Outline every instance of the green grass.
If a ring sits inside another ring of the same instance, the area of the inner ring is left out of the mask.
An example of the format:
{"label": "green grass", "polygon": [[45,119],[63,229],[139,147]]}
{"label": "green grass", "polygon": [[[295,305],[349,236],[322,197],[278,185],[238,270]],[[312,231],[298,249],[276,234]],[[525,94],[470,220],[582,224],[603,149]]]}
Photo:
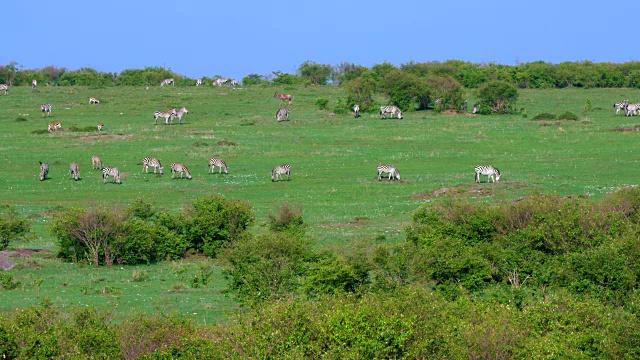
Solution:
{"label": "green grass", "polygon": [[[55,240],[48,231],[52,211],[61,206],[81,206],[100,203],[125,204],[142,197],[169,211],[178,211],[201,195],[215,193],[248,201],[253,206],[258,222],[256,229],[283,202],[301,205],[314,243],[319,247],[347,248],[357,243],[396,242],[403,240],[403,229],[415,208],[434,199],[434,191],[447,187],[447,194],[477,201],[504,201],[535,192],[575,195],[586,194],[597,199],[617,188],[637,184],[638,132],[611,131],[616,128],[630,128],[640,123],[633,117],[616,116],[612,104],[625,98],[640,99],[640,89],[610,89],[522,90],[517,107],[527,114],[505,116],[445,115],[432,112],[406,112],[404,120],[380,120],[377,114],[366,114],[355,120],[351,114],[335,115],[314,105],[317,98],[328,98],[330,110],[343,95],[340,88],[328,86],[286,89],[293,95],[290,121],[277,123],[274,118],[280,102],[273,97],[274,88],[150,87],[120,87],[95,89],[83,87],[43,87],[34,92],[28,87],[13,87],[9,96],[0,96],[0,122],[3,128],[0,147],[0,185],[3,203],[13,204],[31,219],[39,240],[14,246],[55,250]],[[22,290],[3,291],[2,309],[28,305],[43,296],[68,305],[99,304],[126,312],[137,309],[149,311],[174,309],[186,313],[207,313],[201,321],[215,321],[237,305],[220,294],[224,284],[218,268],[215,272],[216,283],[200,289],[173,289],[181,283],[171,272],[172,263],[145,267],[151,276],[144,282],[132,282],[135,267],[91,268],[44,259],[33,269],[25,259],[13,274],[24,284],[43,277],[41,286],[25,286]],[[189,109],[181,125],[153,125],[153,111],[185,106]],[[503,174],[500,184],[473,184],[473,166],[481,164],[498,167]],[[123,184],[103,183],[100,171],[90,169],[93,154],[101,156],[105,166],[119,167]],[[376,181],[376,166],[380,163],[394,164],[402,173],[402,182]],[[531,121],[532,116],[544,112],[559,114],[569,110],[579,116],[579,121]],[[161,159],[165,175],[141,174],[141,160],[148,155]],[[271,182],[271,167],[286,162],[292,165],[291,181]],[[171,180],[170,162],[183,162],[190,170],[194,180]],[[229,174],[208,174],[208,159],[214,155],[223,158],[229,167]],[[33,134],[55,120],[63,123],[63,132]],[[38,181],[39,160],[50,162],[49,180]],[[69,164],[75,160],[80,166],[81,181],[74,182],[68,174]],[[40,117],[39,104],[53,103],[53,116],[47,120]],[[97,127],[98,122],[105,125],[104,133],[77,131]],[[112,294],[95,294],[95,289],[116,288]],[[587,99],[591,99],[593,112],[582,112]],[[88,105],[90,95],[101,100],[99,105]],[[189,260],[178,266],[196,266],[197,261]]]}

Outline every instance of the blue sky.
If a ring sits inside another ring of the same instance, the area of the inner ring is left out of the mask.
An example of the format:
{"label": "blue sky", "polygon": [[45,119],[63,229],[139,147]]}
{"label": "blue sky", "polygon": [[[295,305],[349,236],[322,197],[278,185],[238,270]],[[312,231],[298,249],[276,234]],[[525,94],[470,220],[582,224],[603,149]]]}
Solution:
{"label": "blue sky", "polygon": [[125,69],[161,66],[191,78],[219,75],[240,79],[250,73],[267,74],[277,70],[292,73],[306,60],[333,65],[346,62],[369,66],[386,61],[398,66],[409,61],[423,62],[455,59],[477,63],[492,62],[510,65],[539,60],[555,63],[566,61],[624,62],[640,60],[636,37],[640,27],[637,19],[640,1],[597,2],[593,1],[466,1],[361,1],[213,1],[117,0],[96,2],[69,0],[10,1],[3,5],[3,33],[0,44],[0,65],[14,61],[29,70],[54,65],[72,70],[88,67],[107,72],[118,72]]}

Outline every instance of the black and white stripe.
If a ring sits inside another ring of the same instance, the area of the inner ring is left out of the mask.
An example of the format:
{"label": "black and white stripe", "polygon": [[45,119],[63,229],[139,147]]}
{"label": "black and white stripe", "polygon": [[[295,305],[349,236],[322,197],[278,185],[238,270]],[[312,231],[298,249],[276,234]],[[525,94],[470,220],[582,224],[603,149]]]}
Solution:
{"label": "black and white stripe", "polygon": [[143,159],[142,166],[142,171],[148,173],[148,167],[153,167],[154,171],[153,172],[155,175],[158,169],[160,174],[163,174],[163,168],[159,160],[155,158],[151,157],[146,157]]}
{"label": "black and white stripe", "polygon": [[99,100],[94,97],[90,97],[89,101],[91,105],[92,104],[99,104],[100,102]]}
{"label": "black and white stripe", "polygon": [[180,176],[181,180],[183,176],[183,172],[185,174],[187,179],[191,179],[192,178],[188,169],[184,164],[175,162],[171,164],[172,178],[173,179],[176,172],[180,173]]}
{"label": "black and white stripe", "polygon": [[37,81],[38,80],[34,79],[32,81],[32,90],[36,90],[37,86]]}
{"label": "black and white stripe", "polygon": [[277,121],[283,121],[283,119],[289,120],[290,109],[288,107],[285,107],[281,108],[277,111],[276,116]]}
{"label": "black and white stripe", "polygon": [[491,182],[492,178],[494,183],[495,182],[499,182],[501,175],[500,171],[496,168],[495,168],[491,166],[479,165],[475,167],[475,181],[476,183],[480,183],[480,177],[481,175],[488,176],[488,181],[486,182]]}
{"label": "black and white stripe", "polygon": [[631,104],[627,104],[625,107],[625,115],[628,116],[634,116],[638,114],[638,111],[640,111],[640,103],[635,103]]}
{"label": "black and white stripe", "polygon": [[92,170],[95,169],[99,169],[101,170],[103,168],[101,158],[95,155],[93,155],[92,158]]}
{"label": "black and white stripe", "polygon": [[388,180],[400,180],[400,173],[398,169],[392,165],[379,164],[377,168],[378,177],[378,181],[382,181],[382,174],[384,173],[388,173]]}
{"label": "black and white stripe", "polygon": [[121,182],[119,169],[114,167],[103,167],[102,170],[104,183],[106,183],[109,176],[110,176],[114,177],[115,183],[120,184]]}
{"label": "black and white stripe", "polygon": [[228,174],[228,168],[226,164],[223,160],[216,157],[214,157],[209,160],[209,171],[214,174],[215,167],[219,167],[220,169],[220,175],[224,169],[225,174]]}
{"label": "black and white stripe", "polygon": [[358,118],[360,115],[359,116],[360,106],[357,104],[356,103],[353,107],[353,111],[354,111],[355,118]]}
{"label": "black and white stripe", "polygon": [[188,109],[185,107],[183,107],[177,111],[176,112],[174,116],[171,117],[177,117],[179,121],[179,124],[181,124],[181,120],[184,114],[188,113]]}
{"label": "black and white stripe", "polygon": [[76,181],[79,179],[79,166],[76,162],[72,162],[70,165],[70,169],[69,171],[70,173]]}
{"label": "black and white stripe", "polygon": [[4,90],[5,94],[5,95],[9,95],[8,94],[9,85],[5,84],[0,84],[0,91]]}
{"label": "black and white stripe", "polygon": [[166,124],[170,123],[168,122],[169,118],[173,118],[173,117],[177,116],[177,114],[175,108],[172,108],[166,111],[155,111],[154,114],[154,124],[158,124],[157,123],[158,118],[165,118],[165,124]]}
{"label": "black and white stripe", "polygon": [[219,87],[224,85],[229,79],[225,78],[218,78],[214,80],[213,83],[214,86],[219,86]]}
{"label": "black and white stripe", "polygon": [[196,81],[196,86],[201,86],[202,84],[202,79],[200,78],[199,77]]}
{"label": "black and white stripe", "polygon": [[380,114],[381,118],[386,119],[386,114],[390,114],[391,118],[393,118],[393,116],[397,114],[398,119],[402,119],[402,112],[398,107],[394,106],[381,106],[380,109]]}
{"label": "black and white stripe", "polygon": [[163,86],[167,85],[171,84],[169,85],[174,85],[174,78],[167,78],[162,81],[160,85]]}
{"label": "black and white stripe", "polygon": [[47,115],[50,116],[52,115],[52,105],[47,103],[43,104],[41,104],[41,108],[42,116],[43,118],[45,116],[45,112],[49,114]]}
{"label": "black and white stripe", "polygon": [[282,181],[282,175],[285,174],[287,175],[287,180],[290,180],[290,176],[291,168],[289,164],[283,164],[281,165],[275,166],[272,170],[271,178],[273,182],[274,181],[278,179],[278,176]]}
{"label": "black and white stripe", "polygon": [[40,164],[40,172],[39,179],[42,181],[46,179],[48,174],[49,168],[49,164],[46,162],[39,162]]}

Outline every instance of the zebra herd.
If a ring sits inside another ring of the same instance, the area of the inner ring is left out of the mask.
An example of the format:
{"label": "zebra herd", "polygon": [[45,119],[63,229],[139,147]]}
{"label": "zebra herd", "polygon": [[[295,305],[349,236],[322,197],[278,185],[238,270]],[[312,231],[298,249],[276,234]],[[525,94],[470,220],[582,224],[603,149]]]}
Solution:
{"label": "zebra herd", "polygon": [[637,115],[640,111],[640,103],[629,103],[628,99],[623,100],[625,101],[614,103],[614,107],[616,110],[616,116],[619,115],[622,110],[624,110],[625,116],[632,116]]}
{"label": "zebra herd", "polygon": [[174,118],[178,118],[179,124],[183,123],[181,121],[184,114],[188,113],[188,109],[186,107],[182,107],[181,109],[176,111],[176,108],[171,108],[166,111],[154,111],[154,124],[157,125],[158,118],[165,118],[165,125],[169,124],[170,119],[172,124]]}

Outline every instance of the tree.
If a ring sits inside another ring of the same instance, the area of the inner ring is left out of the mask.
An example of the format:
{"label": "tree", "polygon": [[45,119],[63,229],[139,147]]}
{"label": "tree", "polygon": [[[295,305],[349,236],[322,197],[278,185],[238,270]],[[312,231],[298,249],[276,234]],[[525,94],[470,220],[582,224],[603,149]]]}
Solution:
{"label": "tree", "polygon": [[350,109],[355,103],[360,106],[361,111],[366,112],[371,111],[374,105],[373,95],[376,88],[375,80],[369,76],[364,77],[358,77],[349,81],[344,85],[347,96],[346,104]]}
{"label": "tree", "polygon": [[478,89],[477,96],[480,103],[481,111],[483,107],[490,109],[490,112],[506,114],[515,111],[513,110],[518,98],[518,92],[515,86],[509,83],[501,81],[493,81],[488,83],[487,83]]}
{"label": "tree", "polygon": [[427,82],[422,78],[408,72],[397,69],[391,69],[383,76],[379,83],[379,87],[383,93],[389,97],[392,104],[397,106],[405,111],[415,109],[418,104],[418,108],[423,108],[431,96],[431,90]]}
{"label": "tree", "polygon": [[298,72],[304,80],[309,82],[314,85],[325,85],[327,82],[333,70],[330,65],[320,64],[308,60],[299,65]]}
{"label": "tree", "polygon": [[268,82],[259,75],[257,74],[250,74],[242,78],[242,84],[246,86],[251,85],[260,85]]}
{"label": "tree", "polygon": [[446,110],[456,110],[460,109],[465,101],[465,91],[461,84],[451,76],[432,76],[425,79],[430,86],[434,98],[440,99],[440,101],[436,108],[441,111]]}
{"label": "tree", "polygon": [[0,250],[6,249],[9,245],[11,241],[18,239],[27,240],[31,239],[33,235],[31,231],[29,220],[19,218],[19,215],[15,207],[8,205],[2,205],[0,208]]}

